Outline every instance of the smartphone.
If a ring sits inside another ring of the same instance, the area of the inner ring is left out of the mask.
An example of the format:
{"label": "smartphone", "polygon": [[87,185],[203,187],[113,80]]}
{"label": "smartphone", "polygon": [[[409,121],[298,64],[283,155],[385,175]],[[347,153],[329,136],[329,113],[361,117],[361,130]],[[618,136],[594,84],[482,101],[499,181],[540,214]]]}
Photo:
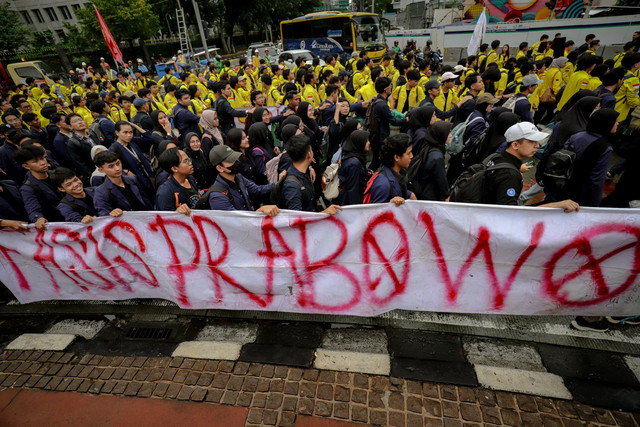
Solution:
{"label": "smartphone", "polygon": [[530,162],[526,163],[526,166],[532,166],[534,165],[534,161],[532,159]]}

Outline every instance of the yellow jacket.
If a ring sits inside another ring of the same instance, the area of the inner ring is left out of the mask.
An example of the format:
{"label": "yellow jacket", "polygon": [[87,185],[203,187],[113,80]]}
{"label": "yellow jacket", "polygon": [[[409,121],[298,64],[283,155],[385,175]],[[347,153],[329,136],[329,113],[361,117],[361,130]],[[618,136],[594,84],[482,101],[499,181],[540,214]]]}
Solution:
{"label": "yellow jacket", "polygon": [[340,96],[346,99],[351,104],[358,102],[358,101],[357,97],[353,96],[346,90],[344,86],[341,86],[340,89]]}
{"label": "yellow jacket", "polygon": [[317,91],[312,85],[308,84],[305,85],[302,97],[304,101],[308,102],[316,108],[320,107],[321,101],[320,97]]}
{"label": "yellow jacket", "polygon": [[618,118],[618,122],[622,122],[627,118],[629,111],[635,109],[640,103],[639,93],[640,85],[640,81],[638,77],[630,71],[627,72],[623,79],[623,83],[616,94],[616,103],[615,110],[620,113]]}
{"label": "yellow jacket", "polygon": [[583,89],[587,89],[591,76],[584,70],[581,70],[573,73],[566,86],[561,99],[558,104],[558,110],[560,111],[572,96],[580,90]]}
{"label": "yellow jacket", "polygon": [[122,108],[119,109],[117,113],[117,118],[116,123],[122,120],[127,121],[131,121],[133,118],[137,113],[137,111],[133,105],[131,107],[130,113],[128,118],[126,114]]}
{"label": "yellow jacket", "polygon": [[370,81],[369,83],[361,87],[359,91],[356,92],[356,97],[361,96],[363,100],[363,101],[367,101],[377,97],[378,93],[375,89],[374,83]]}
{"label": "yellow jacket", "polygon": [[569,80],[573,73],[575,69],[575,65],[568,61],[562,70],[562,77],[565,84],[569,82]]}
{"label": "yellow jacket", "polygon": [[601,84],[602,86],[602,81],[597,77],[591,77],[591,78],[588,85],[588,90],[594,90],[600,86]]}
{"label": "yellow jacket", "polygon": [[93,117],[89,109],[85,107],[75,107],[74,110],[75,113],[80,115],[84,120],[87,126],[90,126],[93,122]]}
{"label": "yellow jacket", "polygon": [[441,111],[445,112],[453,108],[460,100],[456,93],[455,87],[448,91],[448,95],[446,98],[443,90],[441,89],[439,96],[434,99],[434,105]]}
{"label": "yellow jacket", "polygon": [[269,106],[276,106],[281,105],[283,98],[284,98],[278,90],[277,87],[272,86],[267,92],[267,98],[266,105]]}
{"label": "yellow jacket", "polygon": [[358,71],[354,74],[353,79],[353,84],[354,88],[356,91],[369,82],[369,77],[363,72]]}
{"label": "yellow jacket", "polygon": [[498,58],[498,55],[496,51],[491,49],[487,55],[487,58],[485,67],[492,63],[493,63],[497,62]]}
{"label": "yellow jacket", "polygon": [[164,104],[170,112],[177,103],[177,101],[176,96],[170,93],[167,93],[164,98]]}
{"label": "yellow jacket", "polygon": [[411,89],[409,92],[408,101],[407,99],[407,91],[406,84],[397,87],[393,93],[393,97],[396,101],[394,110],[395,109],[398,111],[403,112],[406,101],[410,107],[417,107],[426,97],[423,89],[418,85]]}

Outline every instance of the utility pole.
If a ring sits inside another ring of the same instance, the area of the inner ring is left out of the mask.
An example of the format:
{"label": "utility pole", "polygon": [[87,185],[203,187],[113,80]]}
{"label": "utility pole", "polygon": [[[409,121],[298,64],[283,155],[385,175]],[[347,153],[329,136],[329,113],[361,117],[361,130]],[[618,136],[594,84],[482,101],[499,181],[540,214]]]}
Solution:
{"label": "utility pole", "polygon": [[375,5],[375,0],[372,0],[371,11],[373,13],[375,13],[374,9]]}
{"label": "utility pole", "polygon": [[196,0],[192,0],[193,5],[195,13],[195,15],[199,30],[205,54],[207,61],[211,60],[210,59],[208,48],[206,40],[206,35],[204,32],[203,25],[200,16],[199,8],[197,3]]}

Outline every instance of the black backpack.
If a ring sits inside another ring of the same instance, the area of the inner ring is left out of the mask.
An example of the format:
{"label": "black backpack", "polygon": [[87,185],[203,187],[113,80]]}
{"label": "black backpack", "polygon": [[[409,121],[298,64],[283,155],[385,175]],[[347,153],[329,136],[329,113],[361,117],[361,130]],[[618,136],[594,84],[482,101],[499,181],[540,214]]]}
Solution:
{"label": "black backpack", "polygon": [[553,152],[546,160],[544,170],[541,177],[541,184],[546,189],[554,191],[557,193],[561,192],[567,185],[572,175],[576,159],[576,153],[570,150],[564,149]]}
{"label": "black backpack", "polygon": [[408,189],[417,195],[421,194],[424,189],[424,187],[420,181],[423,169],[429,154],[432,151],[437,148],[431,146],[427,146],[422,149],[419,154],[413,157],[407,170],[406,174],[408,181]]}
{"label": "black backpack", "polygon": [[354,87],[353,78],[354,73],[352,73],[349,78],[345,86],[346,91],[351,95],[354,96],[356,92]]}
{"label": "black backpack", "polygon": [[375,116],[375,106],[380,102],[385,102],[381,99],[376,99],[370,103],[367,109],[365,118],[363,122],[363,129],[370,132],[377,132],[379,125],[378,121]]}
{"label": "black backpack", "polygon": [[218,192],[227,195],[231,203],[231,204],[235,206],[233,203],[233,198],[229,190],[225,187],[221,185],[217,184],[213,184],[213,185],[209,187],[205,193],[199,198],[194,207],[194,209],[199,210],[210,210],[211,208],[209,202],[209,197],[212,192]]}
{"label": "black backpack", "polygon": [[271,193],[270,198],[271,204],[275,205],[281,209],[285,209],[286,207],[284,200],[282,196],[282,191],[285,181],[296,182],[300,188],[303,194],[303,197],[306,197],[306,190],[303,182],[302,182],[296,177],[292,175],[287,175],[276,183]]}
{"label": "black backpack", "polygon": [[468,167],[477,163],[481,161],[481,155],[484,149],[484,143],[486,139],[487,133],[488,128],[484,130],[473,139],[467,142],[463,149],[462,154],[462,162],[463,166]]}
{"label": "black backpack", "polygon": [[483,162],[475,164],[466,169],[458,178],[453,185],[450,194],[450,201],[454,202],[471,203],[484,203],[486,198],[486,190],[485,186],[487,173],[491,171],[502,169],[513,169],[519,171],[517,167],[508,162],[495,163],[495,160],[502,155],[495,153],[487,157]]}

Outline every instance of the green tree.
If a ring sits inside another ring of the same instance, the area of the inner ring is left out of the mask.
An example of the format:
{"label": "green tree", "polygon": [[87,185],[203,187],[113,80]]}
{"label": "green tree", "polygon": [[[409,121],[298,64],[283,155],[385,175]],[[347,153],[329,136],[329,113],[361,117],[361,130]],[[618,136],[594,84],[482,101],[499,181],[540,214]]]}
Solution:
{"label": "green tree", "polygon": [[26,29],[19,14],[9,8],[9,3],[7,2],[0,6],[0,28],[3,28],[0,32],[0,51],[14,51],[23,45],[30,35],[30,31]]}
{"label": "green tree", "polygon": [[102,35],[93,6],[96,6],[116,41],[126,40],[133,48],[133,40],[139,39],[148,62],[149,57],[143,40],[155,36],[159,28],[159,20],[157,15],[153,13],[151,5],[145,0],[93,0],[83,9],[79,9],[75,11],[84,35],[92,44],[106,48],[106,44]]}

